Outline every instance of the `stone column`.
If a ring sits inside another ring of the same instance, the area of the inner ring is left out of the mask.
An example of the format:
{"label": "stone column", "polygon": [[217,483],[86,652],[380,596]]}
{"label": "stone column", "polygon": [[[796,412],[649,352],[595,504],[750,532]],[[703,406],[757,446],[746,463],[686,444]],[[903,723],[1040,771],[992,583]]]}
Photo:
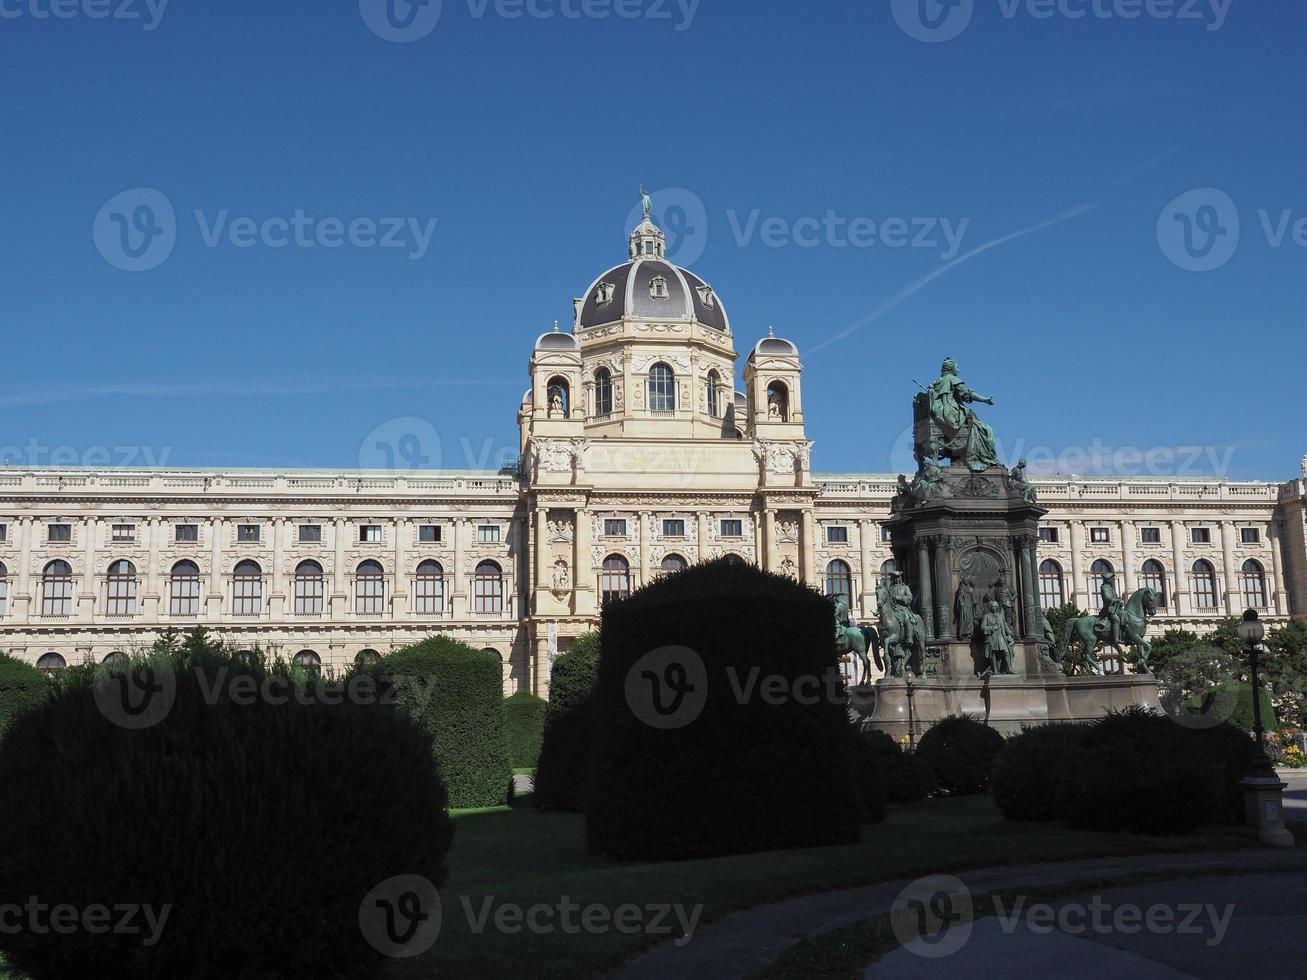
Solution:
{"label": "stone column", "polygon": [[1172,575],[1173,582],[1174,612],[1175,616],[1186,616],[1191,614],[1189,590],[1189,570],[1186,564],[1185,551],[1186,528],[1183,522],[1173,520],[1170,525],[1171,542],[1174,567]]}
{"label": "stone column", "polygon": [[144,521],[141,532],[147,536],[145,543],[148,550],[147,567],[145,574],[145,588],[142,603],[143,617],[148,621],[154,621],[160,618],[162,594],[161,581],[165,578],[160,567],[160,538],[161,530],[159,518],[155,517]]}
{"label": "stone column", "polygon": [[650,556],[651,538],[650,529],[651,513],[647,511],[638,512],[639,527],[638,540],[640,552],[639,557],[639,585],[643,586],[650,582]]}
{"label": "stone column", "polygon": [[1268,530],[1268,543],[1271,549],[1274,581],[1268,585],[1273,594],[1272,612],[1282,616],[1290,615],[1287,591],[1285,584],[1283,545],[1283,531],[1282,522],[1278,520],[1271,520]]}
{"label": "stone column", "polygon": [[223,564],[223,542],[225,519],[221,517],[214,517],[209,524],[210,542],[209,593],[206,605],[206,617],[210,622],[223,619],[223,606],[226,590],[226,581],[228,573]]}
{"label": "stone column", "polygon": [[451,528],[454,538],[454,561],[453,592],[450,598],[450,608],[452,617],[457,619],[467,616],[469,611],[467,579],[467,571],[465,567],[465,555],[468,531],[468,520],[464,517],[459,517],[451,522]]}
{"label": "stone column", "polygon": [[932,537],[931,542],[934,548],[935,592],[935,618],[938,638],[945,640],[952,639],[952,624],[953,620],[950,607],[955,590],[950,571],[951,548],[947,547],[948,538]]}
{"label": "stone column", "polygon": [[271,529],[273,549],[272,569],[270,585],[269,608],[271,618],[275,620],[283,617],[287,610],[286,595],[284,589],[284,581],[283,564],[285,544],[286,518],[275,518],[271,523]]}
{"label": "stone column", "polygon": [[934,640],[936,636],[934,623],[934,608],[931,579],[932,573],[929,548],[927,541],[919,537],[917,541],[918,553],[918,597],[925,628],[925,632],[927,641]]}
{"label": "stone column", "polygon": [[859,597],[858,614],[865,619],[870,617],[876,577],[876,572],[873,568],[873,561],[871,548],[873,536],[878,535],[878,525],[868,520],[861,520],[859,524],[859,537],[861,576],[859,586]]}
{"label": "stone column", "polygon": [[1037,537],[1029,536],[1019,539],[1019,552],[1021,577],[1024,581],[1021,590],[1026,622],[1026,637],[1036,640],[1042,639],[1039,612],[1039,587],[1037,553]]}
{"label": "stone column", "polygon": [[[18,532],[20,536],[20,562],[18,571],[17,597],[11,596],[11,613],[15,623],[27,623],[35,620],[37,608],[33,592],[31,565],[32,561],[32,541],[36,526],[32,517],[22,517],[18,523]],[[21,599],[21,606],[13,602],[13,598]]]}
{"label": "stone column", "polygon": [[[528,644],[528,655],[533,660],[528,666],[529,682],[532,686],[532,693],[541,698],[547,698],[549,678],[548,635],[535,637],[533,652]],[[536,629],[547,628],[545,623],[536,623]],[[508,662],[511,664],[511,654]]]}
{"label": "stone column", "polygon": [[765,545],[766,549],[763,567],[769,571],[778,572],[780,567],[780,560],[777,533],[776,511],[772,506],[767,506],[764,512],[765,530]]}
{"label": "stone column", "polygon": [[1121,550],[1123,565],[1123,599],[1128,599],[1137,588],[1136,579],[1134,548],[1136,530],[1135,523],[1131,521],[1124,521],[1119,524],[1121,539]]}
{"label": "stone column", "polygon": [[1071,601],[1079,608],[1088,609],[1087,592],[1085,587],[1086,579],[1086,570],[1083,566],[1084,562],[1083,554],[1084,542],[1084,525],[1082,521],[1072,520],[1069,525],[1072,559],[1071,564],[1072,588]]}
{"label": "stone column", "polygon": [[409,586],[410,576],[409,561],[406,547],[409,531],[408,518],[401,516],[394,521],[394,547],[392,581],[390,605],[392,619],[410,619]]}
{"label": "stone column", "polygon": [[588,510],[578,507],[575,512],[574,521],[574,562],[573,577],[574,615],[594,615],[597,611],[595,596],[596,584],[594,578],[593,558],[591,552],[592,529]]}
{"label": "stone column", "polygon": [[348,531],[347,522],[342,518],[337,518],[334,522],[333,535],[334,557],[331,581],[332,591],[329,604],[332,616],[337,619],[343,619],[348,613],[347,572],[345,568],[345,548]]}
{"label": "stone column", "polygon": [[801,518],[801,557],[802,577],[804,581],[810,584],[815,584],[817,580],[815,564],[816,552],[814,512],[809,509],[800,510]]}
{"label": "stone column", "polygon": [[84,573],[82,577],[81,588],[76,593],[76,621],[80,623],[90,623],[94,621],[96,602],[100,589],[95,567],[95,557],[98,543],[96,539],[99,532],[99,518],[91,517],[84,522]]}
{"label": "stone column", "polygon": [[708,529],[713,516],[711,511],[702,511],[696,514],[698,550],[698,561],[703,563],[707,560],[709,552],[709,536]]}
{"label": "stone column", "polygon": [[528,545],[533,548],[535,575],[532,591],[534,596],[535,612],[542,613],[546,588],[552,581],[548,566],[549,551],[548,546],[548,512],[546,507],[536,504],[533,540]]}
{"label": "stone column", "polygon": [[1221,522],[1221,536],[1222,556],[1226,594],[1226,607],[1228,615],[1239,616],[1243,614],[1239,574],[1234,554],[1235,542],[1235,528],[1233,522],[1227,520]]}

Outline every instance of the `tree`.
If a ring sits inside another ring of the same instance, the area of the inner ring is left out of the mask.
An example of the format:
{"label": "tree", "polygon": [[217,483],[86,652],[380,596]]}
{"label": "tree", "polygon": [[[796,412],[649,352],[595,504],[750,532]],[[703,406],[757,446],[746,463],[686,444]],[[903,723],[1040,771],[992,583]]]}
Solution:
{"label": "tree", "polygon": [[1045,616],[1059,646],[1058,655],[1065,658],[1067,652],[1063,647],[1066,624],[1072,619],[1088,615],[1073,603],[1069,603],[1062,606],[1045,610]]}
{"label": "tree", "polygon": [[1206,644],[1198,634],[1182,629],[1168,629],[1157,639],[1152,641],[1152,651],[1150,657],[1150,666],[1155,673],[1164,668],[1176,656],[1192,651]]}
{"label": "tree", "polygon": [[1246,652],[1246,648],[1238,633],[1238,628],[1241,621],[1240,617],[1226,617],[1221,620],[1213,631],[1204,638],[1205,645],[1219,648],[1236,657],[1243,657]]}
{"label": "tree", "polygon": [[1294,723],[1300,726],[1307,725],[1307,621],[1297,620],[1289,624],[1270,631],[1266,639],[1270,652],[1262,661],[1265,666],[1265,677],[1273,692],[1275,703],[1282,721]]}

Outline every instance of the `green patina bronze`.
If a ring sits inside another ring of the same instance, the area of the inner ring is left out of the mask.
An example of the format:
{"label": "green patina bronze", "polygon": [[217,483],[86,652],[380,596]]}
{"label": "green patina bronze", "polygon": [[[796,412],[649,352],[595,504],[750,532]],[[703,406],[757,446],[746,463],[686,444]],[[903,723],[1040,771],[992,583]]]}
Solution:
{"label": "green patina bronze", "polygon": [[937,463],[942,459],[978,472],[1000,465],[997,456],[994,431],[978,418],[970,407],[972,402],[993,405],[994,401],[971,390],[959,376],[956,361],[947,357],[942,365],[940,377],[914,398],[914,430],[915,454],[923,474],[927,463]]}
{"label": "green patina bronze", "polygon": [[884,667],[880,652],[880,640],[876,630],[870,627],[863,627],[853,623],[850,617],[850,605],[847,597],[843,595],[834,596],[835,626],[837,649],[841,656],[852,654],[857,658],[860,666],[858,685],[871,684],[871,658],[874,657],[877,669],[882,671]]}
{"label": "green patina bronze", "polygon": [[915,655],[914,672],[919,675],[926,656],[926,637],[923,619],[912,609],[913,595],[911,588],[903,581],[902,573],[893,572],[876,587],[880,639],[890,663],[890,677],[904,677],[911,657]]}
{"label": "green patina bronze", "polygon": [[1013,675],[1013,657],[1015,646],[1015,636],[1005,613],[996,599],[990,599],[981,622],[981,631],[984,638],[986,659],[988,667],[983,676],[991,674],[1006,675]]}
{"label": "green patina bronze", "polygon": [[[1139,658],[1138,673],[1151,673],[1148,663],[1152,648],[1146,637],[1149,619],[1157,612],[1158,594],[1150,588],[1140,588],[1124,603],[1115,589],[1114,574],[1105,574],[1102,589],[1103,608],[1100,615],[1074,618],[1068,621],[1065,628],[1062,648],[1073,666],[1089,674],[1100,676],[1104,674],[1103,665],[1095,654],[1099,644],[1113,647],[1124,660],[1123,644],[1133,646]],[[1080,645],[1079,657],[1073,655],[1072,641],[1078,641]]]}

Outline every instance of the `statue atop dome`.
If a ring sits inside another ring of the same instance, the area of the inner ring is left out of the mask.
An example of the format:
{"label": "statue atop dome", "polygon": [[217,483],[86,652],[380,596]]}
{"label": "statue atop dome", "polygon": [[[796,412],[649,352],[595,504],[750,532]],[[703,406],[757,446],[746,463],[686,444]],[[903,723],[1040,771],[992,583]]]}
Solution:
{"label": "statue atop dome", "polygon": [[640,189],[644,218],[647,221],[651,220],[653,205],[652,199],[642,181]]}

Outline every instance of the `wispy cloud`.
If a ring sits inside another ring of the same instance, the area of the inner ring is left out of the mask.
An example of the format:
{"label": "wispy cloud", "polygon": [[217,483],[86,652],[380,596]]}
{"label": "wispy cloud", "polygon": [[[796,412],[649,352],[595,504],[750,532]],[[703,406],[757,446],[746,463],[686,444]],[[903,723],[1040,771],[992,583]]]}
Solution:
{"label": "wispy cloud", "polygon": [[952,270],[993,249],[1013,241],[1076,218],[1099,208],[1100,204],[1096,202],[1079,205],[1062,212],[1054,217],[984,243],[909,284],[849,327],[807,350],[810,354],[832,345],[880,319],[917,293]]}
{"label": "wispy cloud", "polygon": [[0,393],[0,406],[12,407],[44,405],[118,397],[137,398],[281,397],[349,392],[450,387],[515,385],[515,381],[503,378],[406,378],[356,376],[347,378],[327,377],[296,379],[239,380],[195,383],[163,384],[146,382],[54,387],[24,390],[12,390]]}

